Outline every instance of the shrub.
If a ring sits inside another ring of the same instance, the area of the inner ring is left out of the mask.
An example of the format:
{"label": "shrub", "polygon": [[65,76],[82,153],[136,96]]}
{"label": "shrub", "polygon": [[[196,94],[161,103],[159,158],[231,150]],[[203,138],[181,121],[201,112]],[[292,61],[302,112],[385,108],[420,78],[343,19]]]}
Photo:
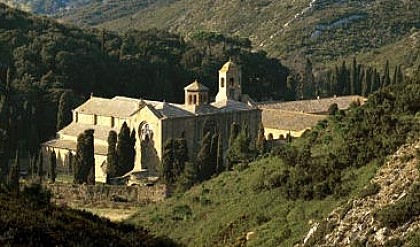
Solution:
{"label": "shrub", "polygon": [[359,193],[360,197],[365,197],[373,195],[379,192],[380,188],[380,186],[378,184],[374,183],[370,183]]}

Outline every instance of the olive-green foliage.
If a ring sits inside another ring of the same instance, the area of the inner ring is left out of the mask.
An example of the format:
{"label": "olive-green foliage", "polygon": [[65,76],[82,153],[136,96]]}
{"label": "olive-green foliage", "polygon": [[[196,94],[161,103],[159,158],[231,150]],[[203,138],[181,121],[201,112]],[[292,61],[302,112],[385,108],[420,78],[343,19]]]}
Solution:
{"label": "olive-green foliage", "polygon": [[386,156],[396,151],[399,146],[417,137],[420,129],[420,121],[417,114],[420,109],[420,84],[404,83],[388,86],[370,97],[366,104],[360,107],[354,104],[344,114],[331,116],[325,121],[319,123],[312,131],[305,134],[301,139],[279,148],[274,152],[283,158],[288,165],[286,185],[285,196],[293,199],[300,198],[306,199],[321,198],[331,194],[339,196],[347,193],[347,189],[342,187],[342,172],[347,169],[361,167],[374,160],[384,160]]}
{"label": "olive-green foliage", "polygon": [[376,212],[378,219],[384,226],[389,227],[395,228],[403,224],[409,220],[413,217],[420,215],[420,184],[418,183],[412,187],[410,192],[404,197],[395,203],[381,209]]}
{"label": "olive-green foliage", "polygon": [[67,207],[56,206],[49,203],[50,193],[46,191],[39,185],[32,185],[34,186],[25,187],[21,196],[16,196],[4,193],[0,193],[0,210],[3,214],[0,218],[0,234],[3,246],[90,246],[94,245],[113,246],[132,246],[141,243],[141,246],[178,246],[174,241],[160,237],[156,237],[150,234],[144,228],[120,223],[114,223],[108,220],[83,211],[74,210]]}
{"label": "olive-green foliage", "polygon": [[[138,212],[129,222],[145,226],[154,234],[168,236],[179,241],[187,246],[229,246],[250,231],[255,231],[255,236],[247,242],[247,246],[263,246],[267,247],[276,246],[292,246],[301,241],[303,235],[310,229],[309,220],[316,222],[327,215],[332,209],[347,201],[348,197],[338,199],[330,196],[322,200],[305,201],[301,200],[292,201],[283,196],[282,187],[275,184],[268,184],[264,178],[271,177],[277,182],[276,176],[288,167],[279,157],[269,156],[250,163],[249,168],[241,171],[236,170],[224,172],[213,178],[195,186],[182,193],[173,192],[172,196],[158,205],[147,205],[141,208]],[[344,179],[345,186],[352,188],[352,193],[363,188],[376,171],[362,167],[353,171],[355,176],[351,179]],[[263,181],[262,188],[258,189],[259,181]]]}
{"label": "olive-green foliage", "polygon": [[234,128],[235,124],[232,125],[232,130],[230,139],[233,139],[233,141],[230,141],[230,145],[228,150],[227,153],[227,159],[230,167],[235,166],[235,164],[242,163],[247,163],[253,159],[254,158],[253,151],[252,149],[251,151],[250,144],[251,140],[249,136],[248,130],[249,129],[245,127],[239,128],[240,130],[238,134],[236,129]]}
{"label": "olive-green foliage", "polygon": [[380,186],[376,183],[369,183],[360,193],[360,197],[364,197],[373,195],[379,192],[380,188]]}

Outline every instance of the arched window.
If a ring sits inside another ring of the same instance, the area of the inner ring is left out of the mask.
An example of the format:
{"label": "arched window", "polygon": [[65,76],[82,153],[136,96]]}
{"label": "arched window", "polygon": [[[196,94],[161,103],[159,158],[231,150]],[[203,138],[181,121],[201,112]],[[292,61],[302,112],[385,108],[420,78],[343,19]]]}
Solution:
{"label": "arched window", "polygon": [[197,95],[193,95],[193,104],[196,104],[197,102]]}
{"label": "arched window", "polygon": [[188,104],[192,104],[192,95],[189,95],[188,100]]}
{"label": "arched window", "polygon": [[225,79],[222,77],[220,80],[220,84],[223,89],[225,83]]}
{"label": "arched window", "polygon": [[145,122],[142,122],[140,125],[139,130],[140,128],[139,134],[139,138],[140,136],[141,141],[145,141],[146,143],[153,138],[153,133],[152,129],[151,129],[149,124]]}

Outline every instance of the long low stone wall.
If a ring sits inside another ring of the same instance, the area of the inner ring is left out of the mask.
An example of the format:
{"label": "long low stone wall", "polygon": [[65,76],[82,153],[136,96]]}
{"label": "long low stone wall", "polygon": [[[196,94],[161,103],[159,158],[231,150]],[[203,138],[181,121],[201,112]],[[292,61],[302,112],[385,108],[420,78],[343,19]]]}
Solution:
{"label": "long low stone wall", "polygon": [[133,205],[139,205],[145,203],[163,201],[167,195],[166,185],[140,186],[124,186],[102,185],[84,185],[62,184],[48,184],[47,189],[51,191],[53,196],[53,201],[60,203],[66,203],[79,202],[76,204],[95,204],[101,202],[114,202],[127,203]]}

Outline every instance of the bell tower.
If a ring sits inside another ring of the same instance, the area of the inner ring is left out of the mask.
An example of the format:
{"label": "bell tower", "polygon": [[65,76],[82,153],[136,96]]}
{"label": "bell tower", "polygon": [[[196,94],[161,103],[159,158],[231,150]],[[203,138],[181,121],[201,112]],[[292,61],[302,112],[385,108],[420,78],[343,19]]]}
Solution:
{"label": "bell tower", "polygon": [[219,83],[218,81],[219,87],[218,93],[216,96],[216,101],[226,100],[230,100],[241,101],[242,92],[241,91],[241,70],[240,66],[235,63],[230,59],[229,61],[225,63],[219,71]]}
{"label": "bell tower", "polygon": [[185,94],[185,105],[188,106],[200,106],[208,103],[208,93],[209,89],[207,87],[195,80],[195,81],[184,88]]}

